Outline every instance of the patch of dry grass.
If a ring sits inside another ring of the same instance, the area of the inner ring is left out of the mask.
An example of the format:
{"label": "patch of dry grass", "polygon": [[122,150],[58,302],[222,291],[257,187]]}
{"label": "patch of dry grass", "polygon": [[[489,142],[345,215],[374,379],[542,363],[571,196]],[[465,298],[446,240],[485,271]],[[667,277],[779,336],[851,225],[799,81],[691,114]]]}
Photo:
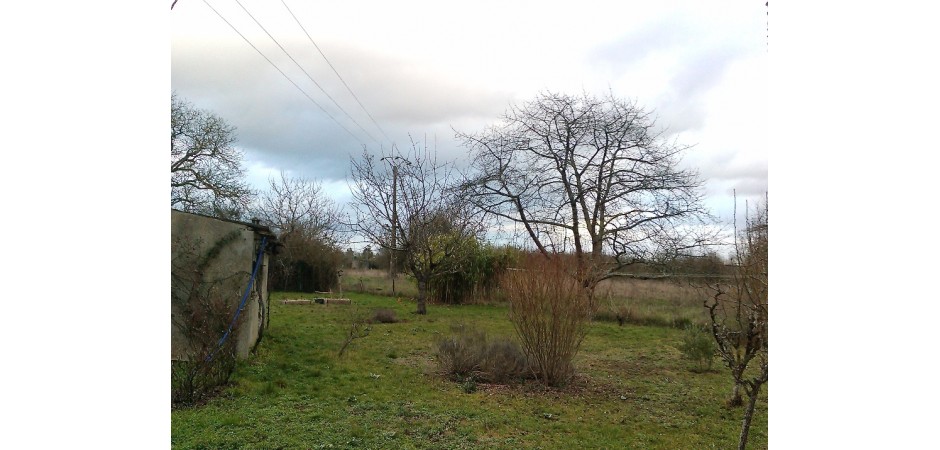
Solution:
{"label": "patch of dry grass", "polygon": [[400,274],[396,277],[394,293],[392,287],[392,282],[387,271],[383,270],[369,269],[345,269],[341,280],[341,285],[344,292],[354,292],[387,296],[412,297],[417,297],[417,289],[415,284],[406,274]]}
{"label": "patch of dry grass", "polygon": [[667,280],[647,280],[628,278],[614,278],[602,281],[596,291],[596,298],[600,304],[594,320],[613,321],[621,324],[660,325],[680,328],[690,324],[707,324],[707,315],[702,303],[701,291],[683,281]]}

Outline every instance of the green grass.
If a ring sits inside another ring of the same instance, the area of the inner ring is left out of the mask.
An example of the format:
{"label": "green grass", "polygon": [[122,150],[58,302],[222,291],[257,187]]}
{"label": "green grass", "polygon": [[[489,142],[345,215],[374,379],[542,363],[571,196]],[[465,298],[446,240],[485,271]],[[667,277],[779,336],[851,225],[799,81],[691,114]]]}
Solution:
{"label": "green grass", "polygon": [[[505,305],[429,306],[428,316],[413,315],[414,302],[364,294],[346,293],[353,305],[281,305],[282,298],[313,298],[308,294],[273,293],[271,322],[256,355],[240,364],[223,394],[198,407],[171,411],[173,448],[199,449],[252,448],[633,448],[699,449],[736,447],[744,410],[723,406],[733,384],[725,369],[694,374],[678,350],[683,332],[675,328],[593,322],[576,361],[580,373],[572,384],[561,390],[544,389],[533,382],[512,386],[478,384],[476,391],[467,395],[459,384],[435,373],[435,340],[450,333],[450,325],[458,321],[475,325],[493,336],[513,336]],[[378,307],[394,309],[401,322],[389,324],[373,324],[369,335],[353,341],[342,358],[336,356],[355,316],[368,316]],[[767,447],[767,391],[758,403],[748,448]]]}

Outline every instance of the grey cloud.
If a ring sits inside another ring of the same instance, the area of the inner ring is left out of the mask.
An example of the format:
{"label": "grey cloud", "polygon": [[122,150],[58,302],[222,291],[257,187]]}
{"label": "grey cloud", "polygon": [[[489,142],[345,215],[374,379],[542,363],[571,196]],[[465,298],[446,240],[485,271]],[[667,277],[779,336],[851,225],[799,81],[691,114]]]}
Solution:
{"label": "grey cloud", "polygon": [[700,166],[700,173],[707,182],[706,189],[708,194],[727,194],[734,190],[741,196],[759,196],[768,190],[768,169],[766,163],[756,161],[743,165],[733,165],[729,166],[719,165]]}
{"label": "grey cloud", "polygon": [[720,151],[708,151],[703,148],[694,148],[689,151],[682,163],[683,167],[697,170],[702,179],[706,180],[706,194],[710,196],[719,196],[730,195],[732,190],[736,190],[740,196],[760,196],[767,191],[768,165],[765,155],[757,154],[748,154],[739,150],[735,151],[733,146]]}
{"label": "grey cloud", "polygon": [[468,87],[467,83],[448,79],[433,72],[434,68],[417,63],[394,59],[362,49],[338,44],[327,44],[329,50],[328,55],[360,98],[373,113],[377,120],[407,125],[431,122],[448,122],[470,117],[487,117],[503,110],[510,94],[479,87]]}
{"label": "grey cloud", "polygon": [[[211,110],[237,127],[238,145],[246,151],[247,158],[278,170],[290,170],[304,176],[328,179],[343,179],[348,171],[350,155],[358,157],[364,144],[373,152],[380,151],[380,144],[365,134],[367,130],[389,152],[390,144],[318,55],[294,56],[314,78],[366,131],[363,131],[334,106],[292,62],[276,59],[274,52],[266,52],[286,74],[356,137],[352,136],[316,106],[243,41],[210,47],[190,48],[172,53],[172,85],[177,94],[200,108]],[[495,120],[508,104],[508,95],[479,88],[475,89],[427,72],[422,68],[374,55],[364,50],[326,43],[320,44],[340,73],[385,132],[401,148],[411,147],[409,135],[422,142],[427,134],[431,146],[436,139],[441,158],[451,160],[462,154],[453,141],[452,124],[479,124]]]}
{"label": "grey cloud", "polygon": [[707,166],[709,177],[720,180],[725,180],[743,178],[749,178],[766,179],[768,174],[768,169],[766,162],[752,161],[744,164],[727,164],[711,165]]}

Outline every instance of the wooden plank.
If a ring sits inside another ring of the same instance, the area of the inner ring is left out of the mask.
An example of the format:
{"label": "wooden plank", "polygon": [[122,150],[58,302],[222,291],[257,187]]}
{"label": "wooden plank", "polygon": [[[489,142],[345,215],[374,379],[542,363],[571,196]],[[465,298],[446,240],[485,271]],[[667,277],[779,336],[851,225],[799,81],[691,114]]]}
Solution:
{"label": "wooden plank", "polygon": [[309,304],[313,303],[313,300],[305,299],[298,299],[296,300],[282,300],[282,304]]}

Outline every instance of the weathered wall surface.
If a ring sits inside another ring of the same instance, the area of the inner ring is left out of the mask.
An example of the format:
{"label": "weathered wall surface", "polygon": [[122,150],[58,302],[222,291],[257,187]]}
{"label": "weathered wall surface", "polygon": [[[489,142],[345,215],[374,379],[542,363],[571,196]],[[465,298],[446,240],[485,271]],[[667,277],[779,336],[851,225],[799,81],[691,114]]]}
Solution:
{"label": "weathered wall surface", "polygon": [[[244,293],[252,271],[258,245],[261,239],[251,228],[245,225],[172,210],[171,239],[171,262],[172,304],[171,309],[172,359],[190,359],[197,356],[199,344],[205,349],[205,343],[221,338]],[[238,357],[246,357],[258,339],[267,302],[267,255],[265,254],[246,305],[240,315],[239,326],[229,338],[237,342]],[[211,319],[212,327],[200,334],[191,324]],[[224,306],[213,309],[220,312],[207,319],[208,304],[217,305],[224,301]]]}

